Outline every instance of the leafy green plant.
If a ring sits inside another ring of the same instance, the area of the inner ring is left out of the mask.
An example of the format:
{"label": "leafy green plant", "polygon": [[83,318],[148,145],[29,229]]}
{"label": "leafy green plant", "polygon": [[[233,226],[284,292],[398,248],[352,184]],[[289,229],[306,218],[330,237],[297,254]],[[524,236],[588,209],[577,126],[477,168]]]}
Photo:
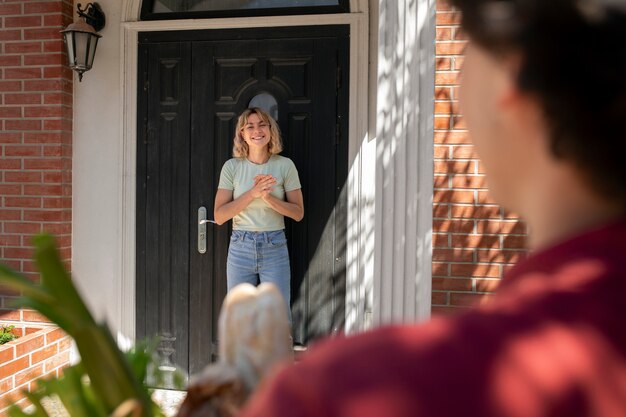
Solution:
{"label": "leafy green plant", "polygon": [[4,326],[0,326],[0,345],[2,345],[18,338],[18,336],[17,335],[13,333],[14,326],[12,325],[6,326],[2,325]]}
{"label": "leafy green plant", "polygon": [[106,323],[97,323],[83,301],[62,263],[53,238],[48,235],[41,235],[34,238],[35,252],[35,262],[41,275],[41,284],[36,284],[5,266],[0,265],[0,283],[22,293],[22,297],[17,302],[17,306],[35,309],[55,323],[74,339],[81,358],[81,363],[64,370],[62,378],[38,381],[38,389],[25,394],[35,408],[34,414],[28,414],[14,406],[9,412],[10,417],[36,416],[49,417],[40,401],[45,397],[58,396],[72,417],[101,417],[116,416],[151,417],[164,415],[158,406],[152,402],[148,389],[144,384],[150,366],[153,361],[153,351],[146,343],[125,354],[119,349]]}

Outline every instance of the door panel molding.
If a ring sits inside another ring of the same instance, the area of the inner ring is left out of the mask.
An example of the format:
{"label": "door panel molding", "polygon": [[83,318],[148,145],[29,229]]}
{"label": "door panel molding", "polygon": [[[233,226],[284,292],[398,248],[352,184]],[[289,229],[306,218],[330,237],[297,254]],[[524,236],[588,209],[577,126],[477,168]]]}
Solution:
{"label": "door panel molding", "polygon": [[[190,142],[176,139],[190,134],[190,119],[182,116],[190,113],[191,76],[186,70],[191,64],[189,44],[174,44],[141,46],[140,69],[144,75],[146,88],[138,94],[140,118],[148,122],[142,125],[144,141],[137,145],[137,169],[146,175],[137,178],[137,207],[144,219],[150,219],[152,223],[137,222],[137,235],[142,237],[142,245],[137,245],[137,308],[147,313],[138,329],[142,338],[158,334],[161,341],[158,350],[166,365],[176,363],[187,368],[188,335],[189,329],[186,321],[179,318],[188,316],[188,283],[183,280],[172,279],[172,274],[189,274],[189,264],[187,254],[191,248],[187,236],[187,224],[171,213],[189,212],[189,190],[190,172],[179,162],[190,159]],[[148,72],[149,55],[159,56],[155,66]],[[146,308],[147,300],[159,307],[155,309]],[[170,247],[178,247],[181,251],[171,251]],[[149,99],[148,89],[154,97]]]}
{"label": "door panel molding", "polygon": [[[217,100],[226,104],[237,103],[242,92],[255,83],[254,72],[255,65],[257,61],[256,59],[228,58],[217,58],[216,61],[217,64],[215,69],[217,73],[215,87]],[[238,77],[239,82],[236,88],[231,91],[222,91],[221,86],[226,84],[225,77]]]}

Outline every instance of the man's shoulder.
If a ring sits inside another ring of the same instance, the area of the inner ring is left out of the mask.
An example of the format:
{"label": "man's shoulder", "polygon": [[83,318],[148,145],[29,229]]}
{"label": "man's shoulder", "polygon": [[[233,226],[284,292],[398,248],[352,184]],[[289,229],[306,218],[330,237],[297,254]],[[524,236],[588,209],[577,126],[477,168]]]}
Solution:
{"label": "man's shoulder", "polygon": [[[416,410],[421,410],[421,416],[429,417],[434,416],[443,408],[438,396],[455,395],[451,387],[458,385],[469,387],[478,376],[474,372],[478,363],[484,361],[476,354],[488,355],[488,350],[470,346],[481,344],[471,338],[471,331],[461,325],[458,319],[437,318],[421,325],[387,326],[360,335],[328,339],[313,346],[297,365],[282,370],[266,388],[261,390],[250,404],[244,416],[313,416],[318,415],[352,417],[369,417],[387,415],[402,417],[416,415]],[[283,410],[282,404],[298,403],[297,409]],[[460,403],[458,408],[452,407],[460,415],[464,415]],[[455,370],[454,378],[450,376],[451,368]]]}

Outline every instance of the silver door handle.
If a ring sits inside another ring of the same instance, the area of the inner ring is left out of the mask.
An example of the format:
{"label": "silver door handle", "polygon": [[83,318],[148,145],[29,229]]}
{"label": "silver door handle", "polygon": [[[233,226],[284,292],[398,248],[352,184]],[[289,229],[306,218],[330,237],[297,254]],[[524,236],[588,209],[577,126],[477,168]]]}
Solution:
{"label": "silver door handle", "polygon": [[200,207],[198,210],[198,241],[197,246],[198,244],[198,253],[202,254],[206,253],[207,244],[207,235],[206,231],[207,227],[207,211],[206,207]]}

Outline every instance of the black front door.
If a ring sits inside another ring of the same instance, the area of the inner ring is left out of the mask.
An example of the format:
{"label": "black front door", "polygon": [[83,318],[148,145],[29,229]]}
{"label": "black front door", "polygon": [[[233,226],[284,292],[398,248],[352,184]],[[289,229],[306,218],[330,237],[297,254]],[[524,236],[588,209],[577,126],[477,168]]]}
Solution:
{"label": "black front door", "polygon": [[212,219],[214,198],[222,164],[231,157],[234,128],[238,115],[246,108],[257,103],[270,107],[281,128],[285,150],[282,154],[292,159],[299,171],[305,203],[305,218],[298,223],[286,219],[292,274],[292,305],[295,343],[307,344],[311,339],[343,330],[345,297],[346,205],[348,98],[348,26],[147,33],[140,35],[139,63],[137,207],[137,338],[159,336],[161,340],[159,351],[164,361],[174,363],[191,373],[197,372],[215,357],[217,341],[217,319],[226,290],[225,266],[231,226],[209,224],[206,229],[206,251],[199,250],[198,211],[204,207]]}

